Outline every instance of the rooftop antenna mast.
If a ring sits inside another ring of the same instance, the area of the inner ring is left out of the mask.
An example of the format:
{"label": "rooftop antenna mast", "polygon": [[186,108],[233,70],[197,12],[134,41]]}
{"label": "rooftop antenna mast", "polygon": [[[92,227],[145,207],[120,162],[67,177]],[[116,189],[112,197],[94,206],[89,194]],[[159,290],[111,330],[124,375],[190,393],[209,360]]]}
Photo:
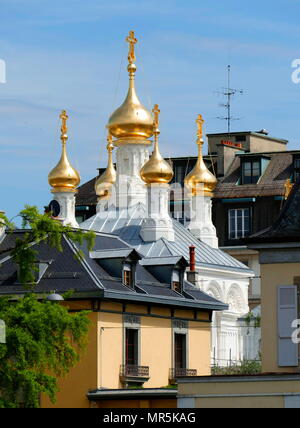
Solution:
{"label": "rooftop antenna mast", "polygon": [[243,90],[231,88],[230,77],[231,79],[231,66],[229,65],[227,66],[228,76],[228,84],[227,88],[225,88],[220,92],[216,92],[226,97],[228,101],[224,104],[220,104],[220,106],[225,108],[227,112],[227,113],[226,117],[217,117],[218,119],[227,121],[227,131],[229,136],[231,132],[231,121],[234,120],[240,120],[240,118],[233,117],[231,114],[231,107],[232,97],[236,94],[243,94]]}

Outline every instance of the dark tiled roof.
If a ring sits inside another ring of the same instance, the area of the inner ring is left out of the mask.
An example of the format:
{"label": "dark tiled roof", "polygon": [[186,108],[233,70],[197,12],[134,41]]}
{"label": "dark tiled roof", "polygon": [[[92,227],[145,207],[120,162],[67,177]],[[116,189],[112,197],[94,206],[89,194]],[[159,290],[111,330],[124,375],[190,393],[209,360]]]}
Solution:
{"label": "dark tiled roof", "polygon": [[[124,285],[121,278],[113,278],[98,263],[96,259],[92,259],[85,244],[80,247],[83,253],[83,260],[74,257],[77,249],[75,244],[63,236],[62,243],[62,253],[42,242],[32,246],[39,253],[37,258],[44,269],[39,280],[34,289],[38,293],[46,293],[55,290],[60,293],[72,290],[80,296],[83,292],[88,299],[94,296],[100,297],[140,301],[154,301],[160,304],[166,303],[176,306],[188,306],[192,308],[202,308],[221,310],[226,309],[226,306],[216,300],[212,301],[209,295],[201,294],[201,301],[191,294],[186,296],[172,291],[169,284],[163,284],[148,271],[145,267],[138,264],[136,269],[137,281],[137,289],[132,289]],[[21,237],[23,232],[18,232],[6,235],[0,244],[0,251],[5,250],[0,259],[0,294],[7,294],[24,293],[25,289],[17,280],[17,267],[10,257],[3,258],[3,254],[8,254],[6,250],[11,248],[17,236]],[[118,237],[100,233],[96,237],[95,251],[108,249],[110,250],[123,248],[133,250],[131,246],[121,241]]]}
{"label": "dark tiled roof", "polygon": [[279,152],[269,154],[270,161],[260,180],[257,184],[239,185],[236,184],[240,177],[240,157],[236,156],[225,177],[222,181],[219,181],[215,191],[214,198],[240,198],[266,196],[283,196],[285,192],[284,184],[288,178],[290,178],[292,171],[292,163],[293,155],[288,152]]}
{"label": "dark tiled roof", "polygon": [[76,196],[76,205],[96,205],[97,203],[97,199],[94,188],[96,179],[98,177],[94,177],[94,178],[83,184],[78,188],[78,192]]}
{"label": "dark tiled roof", "polygon": [[300,237],[300,182],[299,180],[294,186],[285,204],[276,221],[272,226],[249,237],[246,242],[252,243],[256,241],[286,241],[299,241]]}

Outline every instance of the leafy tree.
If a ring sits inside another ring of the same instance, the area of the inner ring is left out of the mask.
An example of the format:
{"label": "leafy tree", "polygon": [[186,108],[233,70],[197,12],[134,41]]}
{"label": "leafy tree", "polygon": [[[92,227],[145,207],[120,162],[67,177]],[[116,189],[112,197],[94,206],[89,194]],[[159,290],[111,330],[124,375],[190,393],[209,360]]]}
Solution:
{"label": "leafy tree", "polygon": [[[0,407],[39,407],[39,397],[42,392],[49,396],[53,403],[58,390],[57,378],[67,373],[79,360],[81,352],[86,344],[89,321],[87,316],[88,311],[70,314],[66,307],[44,300],[38,300],[38,296],[33,291],[35,284],[35,275],[37,263],[37,252],[32,244],[43,241],[51,247],[63,251],[61,242],[63,234],[76,243],[81,244],[86,241],[89,249],[93,248],[94,234],[72,229],[51,218],[50,213],[40,214],[36,207],[26,206],[20,214],[26,232],[16,239],[14,247],[10,248],[13,259],[18,265],[18,273],[20,282],[24,285],[24,297],[18,298],[12,297],[0,297],[0,318],[6,322],[6,344],[0,344]],[[15,228],[4,215],[0,213],[0,222],[8,228],[8,233],[13,232]],[[79,251],[76,256],[82,257]],[[25,288],[31,288],[30,292]]]}

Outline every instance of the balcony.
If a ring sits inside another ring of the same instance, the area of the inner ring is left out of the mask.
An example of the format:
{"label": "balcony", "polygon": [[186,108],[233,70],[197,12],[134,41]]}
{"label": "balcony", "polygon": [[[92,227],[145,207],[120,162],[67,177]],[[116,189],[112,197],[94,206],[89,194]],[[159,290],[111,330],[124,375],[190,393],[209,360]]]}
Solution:
{"label": "balcony", "polygon": [[171,384],[177,383],[176,382],[177,378],[191,376],[197,376],[197,371],[196,369],[178,368],[171,368],[170,371],[169,376],[169,380]]}
{"label": "balcony", "polygon": [[120,378],[122,382],[126,384],[126,385],[131,383],[136,384],[142,385],[145,382],[149,380],[149,366],[126,365],[125,365],[121,365],[120,370]]}

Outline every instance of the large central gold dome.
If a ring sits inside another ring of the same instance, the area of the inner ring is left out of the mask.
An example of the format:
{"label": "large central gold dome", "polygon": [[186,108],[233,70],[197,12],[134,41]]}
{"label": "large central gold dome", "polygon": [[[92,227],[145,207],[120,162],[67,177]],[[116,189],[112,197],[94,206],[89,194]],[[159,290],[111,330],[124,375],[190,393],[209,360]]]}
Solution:
{"label": "large central gold dome", "polygon": [[134,63],[135,59],[134,46],[137,40],[134,36],[134,32],[132,30],[126,40],[129,44],[128,64],[129,80],[129,87],[126,99],[120,107],[110,116],[107,127],[111,135],[118,139],[129,140],[144,140],[150,138],[153,134],[153,118],[151,113],[141,103],[137,96],[135,88],[135,78],[136,66]]}

